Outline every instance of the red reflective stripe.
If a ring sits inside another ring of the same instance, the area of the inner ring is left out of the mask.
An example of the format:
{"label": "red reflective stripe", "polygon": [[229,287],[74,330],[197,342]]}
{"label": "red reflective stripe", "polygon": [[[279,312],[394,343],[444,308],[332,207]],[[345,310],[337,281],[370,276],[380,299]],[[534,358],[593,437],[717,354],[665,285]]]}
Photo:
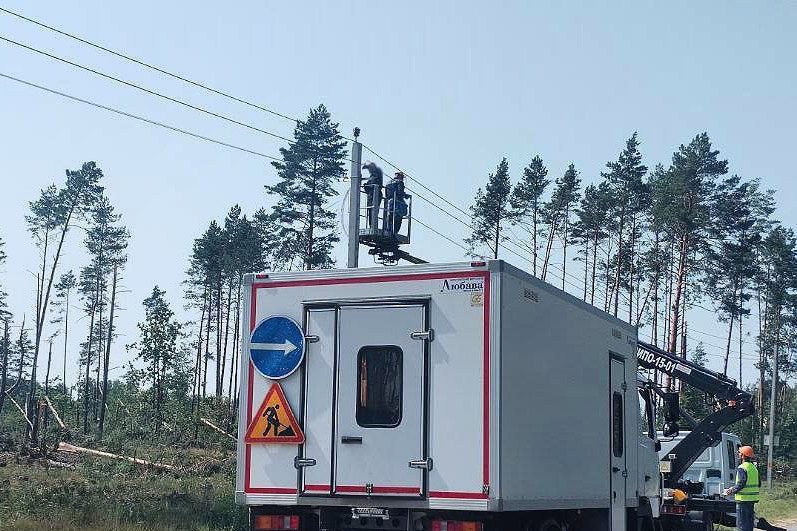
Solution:
{"label": "red reflective stripe", "polygon": [[486,499],[489,497],[483,493],[477,492],[464,492],[442,491],[429,491],[429,497],[432,498],[461,499]]}
{"label": "red reflective stripe", "polygon": [[[329,278],[288,281],[278,281],[263,283],[253,283],[251,290],[250,323],[250,333],[255,327],[257,292],[259,288],[294,287],[321,285],[377,283],[454,278],[483,277],[485,284],[485,297],[483,323],[483,475],[483,485],[489,485],[490,429],[490,333],[490,271],[473,271],[438,273],[427,273],[377,276],[372,277]],[[251,447],[247,444],[245,462],[245,492],[258,492],[263,489],[250,488]],[[253,384],[253,367],[250,361],[248,385],[248,416],[251,423]],[[449,496],[466,499],[487,498],[485,494],[464,493],[468,496]],[[375,486],[374,492],[388,493],[385,491],[377,491]],[[420,490],[413,488],[412,494]],[[340,487],[335,489],[342,492]]]}

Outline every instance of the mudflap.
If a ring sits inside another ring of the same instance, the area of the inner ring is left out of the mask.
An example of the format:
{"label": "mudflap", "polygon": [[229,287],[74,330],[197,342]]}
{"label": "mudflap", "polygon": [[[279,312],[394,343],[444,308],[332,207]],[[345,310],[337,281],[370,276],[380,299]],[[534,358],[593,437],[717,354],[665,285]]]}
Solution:
{"label": "mudflap", "polygon": [[760,529],[766,531],[788,531],[784,528],[778,527],[771,524],[763,517],[759,517],[755,525],[755,529]]}

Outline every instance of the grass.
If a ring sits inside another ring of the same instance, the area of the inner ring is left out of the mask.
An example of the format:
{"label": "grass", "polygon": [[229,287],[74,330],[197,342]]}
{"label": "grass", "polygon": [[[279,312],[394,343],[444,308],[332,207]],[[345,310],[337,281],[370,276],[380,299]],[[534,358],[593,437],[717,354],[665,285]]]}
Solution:
{"label": "grass", "polygon": [[0,530],[116,530],[120,531],[165,530],[243,530],[247,527],[246,511],[233,503],[233,473],[227,465],[218,472],[208,475],[164,473],[146,469],[129,463],[111,462],[90,458],[81,460],[76,469],[50,468],[11,457],[0,471]]}
{"label": "grass", "polygon": [[[768,491],[765,486],[762,486],[761,495],[761,500],[756,506],[756,514],[767,519],[771,523],[797,518],[797,481],[775,480],[772,491]],[[726,530],[731,531],[735,528],[720,527],[719,530]]]}

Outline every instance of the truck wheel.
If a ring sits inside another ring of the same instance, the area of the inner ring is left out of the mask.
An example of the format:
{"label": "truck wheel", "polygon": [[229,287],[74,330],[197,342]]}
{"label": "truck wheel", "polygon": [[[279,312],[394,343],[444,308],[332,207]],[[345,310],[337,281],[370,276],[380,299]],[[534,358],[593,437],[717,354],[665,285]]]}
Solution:
{"label": "truck wheel", "polygon": [[551,518],[546,520],[542,521],[536,529],[538,531],[562,531],[562,527],[557,520]]}

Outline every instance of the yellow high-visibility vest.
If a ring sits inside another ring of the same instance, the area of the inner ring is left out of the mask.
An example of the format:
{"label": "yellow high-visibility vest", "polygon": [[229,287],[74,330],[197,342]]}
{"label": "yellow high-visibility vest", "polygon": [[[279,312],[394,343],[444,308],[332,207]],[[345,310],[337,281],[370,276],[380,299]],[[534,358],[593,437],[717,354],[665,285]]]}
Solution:
{"label": "yellow high-visibility vest", "polygon": [[760,483],[758,471],[755,465],[750,462],[744,462],[738,467],[747,473],[747,479],[745,487],[735,494],[735,500],[741,502],[758,502],[759,500]]}

